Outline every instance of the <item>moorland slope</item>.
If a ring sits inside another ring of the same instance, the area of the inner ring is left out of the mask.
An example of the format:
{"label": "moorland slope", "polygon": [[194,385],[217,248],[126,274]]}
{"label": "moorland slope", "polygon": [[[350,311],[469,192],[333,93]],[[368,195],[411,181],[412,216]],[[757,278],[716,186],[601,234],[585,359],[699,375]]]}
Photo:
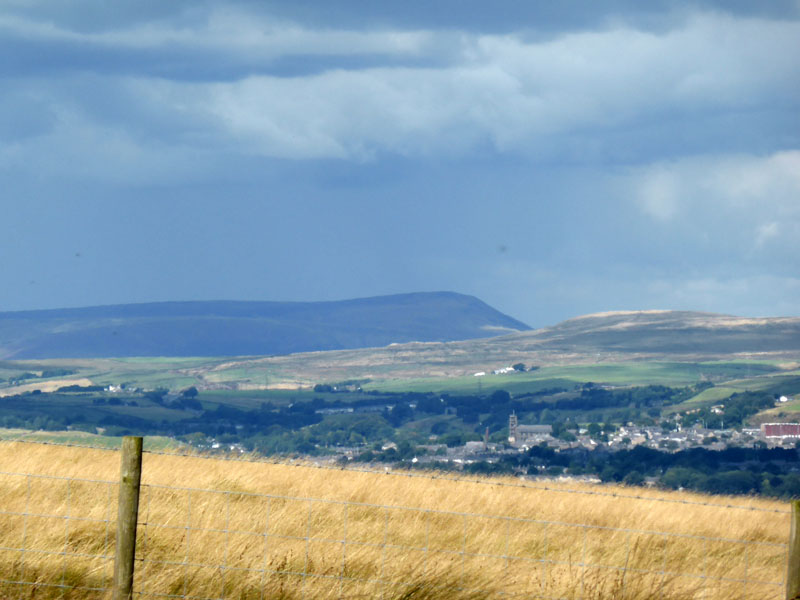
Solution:
{"label": "moorland slope", "polygon": [[[259,352],[271,339],[258,340],[258,335],[283,331],[258,318],[226,317],[201,316],[132,318],[113,330],[114,318],[101,318],[94,334],[88,317],[75,332],[59,329],[60,316],[31,323],[47,331],[7,333],[25,322],[25,318],[6,318],[0,313],[0,357],[57,356],[64,358],[40,360],[10,360],[0,363],[0,389],[0,396],[34,390],[52,391],[61,386],[127,382],[147,388],[160,386],[177,389],[195,385],[202,389],[242,389],[310,387],[317,383],[360,379],[397,381],[404,390],[411,379],[442,378],[451,382],[482,370],[490,373],[484,384],[491,384],[491,370],[515,364],[542,367],[538,373],[526,373],[525,378],[560,377],[551,368],[618,365],[620,369],[639,371],[646,365],[753,361],[770,365],[773,371],[796,375],[800,364],[800,317],[753,318],[684,311],[634,311],[596,314],[574,318],[547,328],[458,341],[418,341],[322,351],[287,351],[324,332],[343,331],[341,338],[328,338],[331,344],[358,341],[374,344],[414,332],[485,335],[497,332],[499,327],[525,327],[470,297],[439,295],[433,302],[437,310],[419,310],[420,303],[410,302],[404,311],[392,312],[403,296],[391,302],[364,301],[382,315],[371,323],[389,323],[398,314],[394,328],[369,328],[355,315],[372,313],[354,307],[361,301],[352,301],[348,310],[331,310],[337,318],[296,338],[277,340],[284,351],[269,355]],[[140,339],[123,346],[127,339],[155,328],[158,322],[171,327],[167,332],[153,331],[152,339]],[[12,383],[12,379],[26,372],[38,373],[40,378]],[[119,358],[86,359],[78,356],[94,352]],[[161,358],[168,350],[195,358]],[[443,322],[419,325],[423,314]],[[583,374],[593,381],[606,381],[603,374]],[[47,373],[65,369],[70,373],[62,378]],[[646,372],[633,379],[653,384],[648,378]],[[502,387],[510,383],[505,379],[493,382]],[[414,308],[417,322],[406,315]],[[183,327],[186,331],[186,341],[178,337]],[[133,354],[152,358],[125,359]],[[740,376],[757,375],[744,369]],[[217,357],[202,354],[220,351]],[[451,389],[441,385],[432,389]]]}
{"label": "moorland slope", "polygon": [[793,370],[800,359],[800,317],[753,318],[684,311],[629,311],[589,315],[568,320],[551,327],[495,337],[442,343],[405,343],[381,348],[359,349],[252,359],[235,360],[213,368],[212,378],[217,381],[229,381],[224,372],[247,368],[270,371],[274,380],[300,383],[341,380],[346,378],[397,379],[436,377],[456,377],[519,363],[540,366],[607,364],[650,361],[697,362],[742,360],[775,361]]}
{"label": "moorland slope", "polygon": [[503,343],[567,352],[574,351],[583,353],[600,352],[719,355],[766,353],[800,350],[800,317],[743,317],[702,312],[684,311],[651,310],[647,311],[622,311],[592,314],[569,319],[552,327],[505,337]]}

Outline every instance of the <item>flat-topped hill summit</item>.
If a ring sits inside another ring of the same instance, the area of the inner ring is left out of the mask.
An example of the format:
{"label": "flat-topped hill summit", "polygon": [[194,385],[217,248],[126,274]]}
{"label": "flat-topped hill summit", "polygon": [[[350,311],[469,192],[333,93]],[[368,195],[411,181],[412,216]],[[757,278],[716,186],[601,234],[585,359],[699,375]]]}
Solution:
{"label": "flat-topped hill summit", "polygon": [[474,297],[450,292],[406,294],[327,302],[268,302],[220,301],[170,302],[0,313],[0,359],[68,358],[152,356],[204,356],[281,355],[290,353],[385,346],[394,343],[462,340],[527,330],[527,325],[500,312]]}

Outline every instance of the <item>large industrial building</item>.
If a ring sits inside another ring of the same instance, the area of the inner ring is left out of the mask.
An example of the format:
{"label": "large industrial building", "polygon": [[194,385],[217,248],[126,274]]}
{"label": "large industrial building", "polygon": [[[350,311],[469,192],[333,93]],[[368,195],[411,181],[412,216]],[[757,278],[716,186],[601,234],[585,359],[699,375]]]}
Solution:
{"label": "large industrial building", "polygon": [[552,425],[519,425],[517,415],[513,413],[509,417],[509,434],[508,441],[513,446],[529,446],[537,444],[551,437],[552,429]]}
{"label": "large industrial building", "polygon": [[800,423],[765,423],[761,425],[761,433],[767,438],[796,438],[800,439]]}

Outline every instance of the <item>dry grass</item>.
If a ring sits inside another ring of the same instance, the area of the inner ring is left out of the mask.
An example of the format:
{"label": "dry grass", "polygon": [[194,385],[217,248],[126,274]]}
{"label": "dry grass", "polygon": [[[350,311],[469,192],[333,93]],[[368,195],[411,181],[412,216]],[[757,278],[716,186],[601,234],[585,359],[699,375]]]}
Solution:
{"label": "dry grass", "polygon": [[[136,587],[143,597],[187,596],[201,598],[325,598],[448,599],[510,596],[603,599],[782,598],[783,587],[754,582],[782,582],[789,525],[787,514],[490,485],[476,483],[292,466],[146,454],[144,459]],[[28,444],[0,443],[2,471],[73,478],[69,480],[0,475],[0,573],[2,597],[69,598],[105,597],[105,592],[85,589],[109,587],[117,486],[73,479],[117,481],[119,455],[115,452]],[[786,504],[758,499],[727,498],[603,487],[598,491],[785,510]],[[568,488],[598,492],[596,487],[570,484]],[[33,585],[13,585],[9,581],[37,582]]]}

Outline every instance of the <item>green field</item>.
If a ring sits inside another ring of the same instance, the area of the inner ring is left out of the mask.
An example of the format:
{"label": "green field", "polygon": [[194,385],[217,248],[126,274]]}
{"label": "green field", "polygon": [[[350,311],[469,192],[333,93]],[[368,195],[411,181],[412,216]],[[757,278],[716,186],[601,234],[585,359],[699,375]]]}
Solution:
{"label": "green field", "polygon": [[[518,397],[553,389],[574,390],[587,382],[614,387],[660,385],[675,388],[711,383],[715,385],[683,402],[665,409],[666,414],[708,407],[723,402],[734,393],[746,391],[780,391],[782,382],[787,382],[787,394],[798,379],[797,371],[782,371],[777,363],[768,361],[721,361],[694,363],[688,362],[648,361],[548,366],[529,371],[496,375],[448,377],[404,377],[404,365],[386,371],[393,377],[363,381],[364,392],[350,391],[346,393],[315,392],[308,385],[301,389],[246,389],[254,386],[265,385],[281,377],[291,377],[291,368],[301,368],[304,357],[287,357],[285,362],[275,364],[258,359],[188,358],[144,358],[8,362],[0,363],[0,394],[5,393],[4,414],[18,416],[34,428],[54,429],[53,420],[63,423],[84,423],[80,428],[90,431],[110,423],[113,434],[146,421],[166,432],[169,424],[196,418],[191,411],[166,402],[154,402],[141,392],[128,391],[118,395],[111,405],[109,393],[31,393],[31,385],[48,383],[46,379],[26,379],[14,385],[7,380],[26,372],[41,375],[45,370],[68,369],[73,373],[52,381],[58,386],[74,380],[89,381],[96,385],[122,384],[145,389],[164,388],[176,392],[196,385],[201,391],[199,401],[206,412],[228,407],[244,411],[258,410],[266,403],[278,408],[320,399],[334,405],[338,403],[391,403],[392,399],[377,399],[369,393],[429,392],[457,396],[487,396],[500,389]],[[19,422],[6,420],[1,425],[20,428]],[[208,389],[207,386],[220,386],[226,389]],[[323,379],[317,383],[337,384]],[[98,402],[104,395],[110,402]],[[783,411],[795,411],[794,404]]]}
{"label": "green field", "polygon": [[[720,384],[715,387],[707,389],[682,403],[672,406],[665,410],[666,415],[710,406],[721,403],[735,393],[768,391],[778,394],[786,394],[790,395],[800,391],[800,379],[796,371],[780,371],[767,375],[760,375],[755,377],[731,379]],[[780,409],[789,412],[788,405],[783,405]]]}
{"label": "green field", "polygon": [[[683,363],[679,362],[631,362],[625,363],[545,367],[529,372],[515,372],[499,375],[488,374],[481,377],[469,376],[450,378],[395,379],[371,382],[363,387],[383,391],[417,391],[422,392],[483,393],[503,389],[513,394],[530,393],[546,388],[559,387],[571,388],[580,383],[591,382],[599,384],[627,386],[640,385],[660,385],[679,387],[696,384],[703,381],[724,382],[747,373],[753,376],[779,372],[779,368],[770,362],[747,363],[738,361],[732,362]],[[746,386],[749,379],[741,382]]]}
{"label": "green field", "polygon": [[[43,419],[52,419],[67,418],[73,421],[84,421],[103,426],[103,417],[130,416],[155,422],[165,421],[172,422],[185,418],[185,412],[158,405],[148,398],[140,396],[119,395],[110,397],[102,393],[54,393],[50,394],[28,394],[3,398],[2,405],[4,414],[15,414],[30,417],[39,416]],[[103,404],[96,404],[97,399],[110,398]],[[129,405],[133,401],[137,405]]]}
{"label": "green field", "polygon": [[792,415],[792,418],[797,418],[797,414],[800,413],[800,396],[798,396],[785,403],[763,412],[759,413],[759,415],[775,415],[776,417],[782,414],[787,414]]}
{"label": "green field", "polygon": [[670,414],[711,406],[720,402],[728,398],[733,394],[740,390],[730,387],[724,386],[720,386],[704,390],[686,401],[667,408],[663,413]]}
{"label": "green field", "polygon": [[[120,447],[121,441],[119,437],[106,436],[77,431],[34,431],[15,429],[0,428],[0,440],[28,441],[42,443],[53,443],[61,445],[76,445],[115,449]],[[177,451],[187,446],[173,439],[161,436],[145,436],[144,441],[145,447],[151,451]]]}
{"label": "green field", "polygon": [[[97,430],[114,437],[135,432],[174,436],[200,446],[211,438],[234,444],[238,441],[267,453],[312,453],[323,447],[374,444],[394,437],[421,445],[433,440],[457,446],[479,435],[487,425],[500,440],[512,409],[530,422],[624,423],[629,421],[649,422],[665,416],[726,403],[731,395],[746,391],[793,396],[800,392],[800,375],[768,362],[717,361],[704,363],[653,361],[547,366],[530,371],[475,377],[403,377],[399,368],[391,379],[323,380],[318,383],[338,388],[266,389],[249,389],[257,380],[274,376],[276,365],[254,360],[184,358],[71,361],[1,365],[4,373],[40,373],[15,383],[6,380],[0,387],[0,426],[7,428],[0,436],[19,436],[22,428],[41,431],[25,434],[37,439],[93,445],[117,445],[118,438],[93,436]],[[50,382],[57,386],[79,381],[101,385],[127,383],[125,390],[112,392],[92,388],[73,391],[39,391],[30,387],[45,370],[60,368],[73,372]],[[800,400],[780,407],[783,414],[796,414],[800,409]],[[755,409],[767,409],[764,417],[774,419],[770,397]],[[200,392],[176,393],[196,385]],[[511,395],[492,395],[502,389]]]}
{"label": "green field", "polygon": [[[752,389],[760,378],[781,372],[776,363],[767,361],[683,362],[634,361],[629,362],[548,366],[532,371],[477,377],[471,375],[455,377],[420,377],[403,364],[376,366],[366,389],[391,392],[419,391],[424,392],[481,393],[502,389],[518,394],[535,392],[547,387],[572,387],[577,383],[591,382],[610,385],[651,385],[684,386],[706,381],[729,387]],[[309,367],[307,358],[299,356],[285,357],[280,363],[243,358],[215,357],[96,359],[0,362],[0,393],[14,393],[14,386],[8,380],[27,372],[41,375],[45,370],[68,369],[74,373],[57,379],[68,384],[70,380],[87,379],[99,386],[126,384],[147,389],[164,388],[176,391],[190,387],[238,389],[255,388],[287,384],[309,389],[314,383],[335,383],[343,367],[337,367],[335,378],[318,367]],[[251,392],[252,399],[259,402],[286,397],[282,390],[273,395]],[[37,378],[19,382],[27,386],[44,385],[49,380]],[[730,380],[742,380],[734,384]]]}
{"label": "green field", "polygon": [[382,392],[427,392],[461,394],[487,394],[501,389],[513,394],[533,393],[547,388],[564,387],[571,389],[576,385],[574,380],[559,378],[532,377],[527,374],[509,374],[507,375],[488,375],[481,377],[470,376],[445,378],[396,379],[372,382],[363,387],[368,390],[376,390]]}

